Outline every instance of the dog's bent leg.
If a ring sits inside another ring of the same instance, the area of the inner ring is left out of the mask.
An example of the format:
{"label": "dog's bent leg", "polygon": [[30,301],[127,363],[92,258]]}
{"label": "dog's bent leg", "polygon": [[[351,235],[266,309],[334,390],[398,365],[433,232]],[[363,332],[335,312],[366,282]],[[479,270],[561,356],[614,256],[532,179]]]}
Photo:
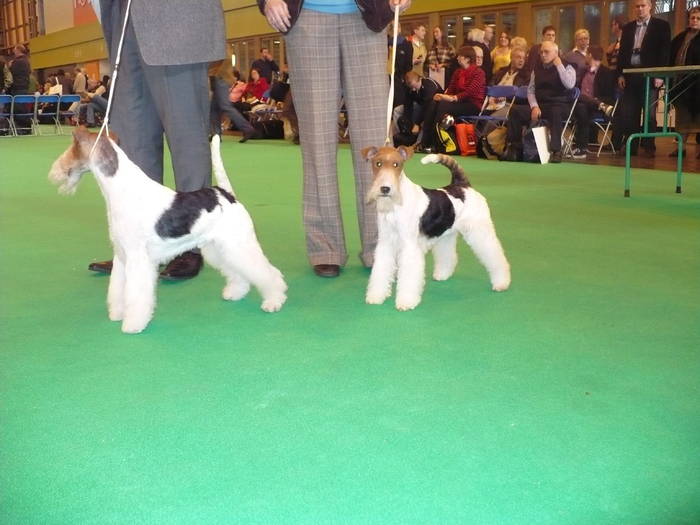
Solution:
{"label": "dog's bent leg", "polygon": [[209,264],[220,272],[226,279],[226,284],[222,292],[223,299],[233,301],[239,300],[246,296],[250,289],[250,283],[236,272],[231,265],[226,263],[226,260],[220,248],[214,242],[201,246],[202,255]]}
{"label": "dog's bent leg", "polygon": [[219,245],[222,254],[235,273],[239,274],[247,281],[254,285],[264,299],[260,307],[267,312],[275,312],[280,310],[287,298],[286,294],[287,286],[280,271],[271,264],[264,254],[254,234],[239,245]]}
{"label": "dog's bent leg", "polygon": [[107,300],[108,304],[108,311],[109,319],[113,321],[122,321],[124,314],[124,296],[125,274],[125,269],[123,260],[119,257],[115,251],[113,258],[113,265],[109,283]]}
{"label": "dog's bent leg", "polygon": [[458,260],[456,247],[457,233],[453,232],[437,240],[432,249],[434,259],[433,280],[440,281],[446,280],[452,276],[455,270]]}
{"label": "dog's bent leg", "polygon": [[145,329],[152,317],[155,306],[155,297],[158,266],[144,251],[129,253],[125,264],[124,315],[122,326],[122,331],[126,333],[139,333]]}
{"label": "dog's bent leg", "polygon": [[375,250],[374,261],[366,293],[366,304],[382,304],[391,294],[391,288],[396,276],[397,267],[396,260],[396,249],[395,240],[391,238],[387,239],[381,235]]}
{"label": "dog's bent leg", "polygon": [[507,290],[511,283],[510,267],[500,242],[496,234],[495,229],[490,217],[481,217],[467,226],[460,229],[464,239],[474,252],[477,258],[488,271],[493,291],[502,291]]}
{"label": "dog's bent leg", "polygon": [[410,310],[416,307],[420,303],[425,281],[425,254],[415,241],[404,241],[399,249],[398,262],[398,275],[396,291],[396,308],[400,310]]}

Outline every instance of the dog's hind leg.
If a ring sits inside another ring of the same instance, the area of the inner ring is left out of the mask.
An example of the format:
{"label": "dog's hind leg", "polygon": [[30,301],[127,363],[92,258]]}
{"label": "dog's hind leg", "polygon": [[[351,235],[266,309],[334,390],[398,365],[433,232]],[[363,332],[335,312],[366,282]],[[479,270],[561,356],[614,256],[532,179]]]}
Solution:
{"label": "dog's hind leg", "polygon": [[122,326],[122,331],[126,333],[138,333],[144,330],[152,318],[155,305],[155,298],[158,266],[148,255],[145,251],[128,253],[125,263],[124,311]]}
{"label": "dog's hind leg", "polygon": [[227,266],[244,279],[252,284],[259,292],[263,299],[261,307],[265,312],[275,312],[280,310],[287,298],[286,294],[287,286],[280,271],[271,264],[264,254],[254,234],[237,244],[223,243],[217,239],[217,247],[224,258]]}
{"label": "dog's hind leg", "polygon": [[125,269],[124,262],[115,251],[113,258],[113,263],[112,270],[110,275],[107,298],[109,319],[113,321],[122,321],[124,314],[124,299]]}
{"label": "dog's hind leg", "polygon": [[416,307],[420,303],[425,283],[425,255],[416,242],[406,242],[399,248],[398,265],[398,271],[396,291],[396,308],[399,310],[410,310]]}
{"label": "dog's hind leg", "polygon": [[461,234],[478,259],[488,272],[493,291],[506,291],[511,283],[510,267],[491,220],[488,216],[479,218],[474,221],[460,227]]}
{"label": "dog's hind leg", "polygon": [[250,289],[250,283],[234,270],[232,266],[228,264],[221,250],[216,244],[212,242],[202,246],[201,249],[203,257],[209,264],[220,272],[226,279],[226,284],[222,292],[223,299],[232,301],[239,300],[246,296]]}
{"label": "dog's hind leg", "polygon": [[446,280],[452,276],[455,270],[458,261],[456,245],[457,237],[457,233],[453,232],[438,239],[432,249],[434,261],[433,280],[440,281]]}

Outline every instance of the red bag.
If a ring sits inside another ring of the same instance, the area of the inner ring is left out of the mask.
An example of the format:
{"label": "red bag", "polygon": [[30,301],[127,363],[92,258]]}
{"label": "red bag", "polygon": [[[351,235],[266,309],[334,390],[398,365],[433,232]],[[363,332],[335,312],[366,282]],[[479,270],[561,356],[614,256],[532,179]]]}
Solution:
{"label": "red bag", "polygon": [[456,131],[455,131],[459,149],[460,151],[460,155],[465,156],[476,155],[477,151],[477,139],[475,127],[473,124],[460,122],[455,125]]}

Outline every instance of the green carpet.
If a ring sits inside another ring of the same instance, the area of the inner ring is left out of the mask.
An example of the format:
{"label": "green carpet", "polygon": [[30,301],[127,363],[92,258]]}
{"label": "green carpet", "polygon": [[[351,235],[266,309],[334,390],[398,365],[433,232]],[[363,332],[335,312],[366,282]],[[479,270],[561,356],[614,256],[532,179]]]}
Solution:
{"label": "green carpet", "polygon": [[[501,294],[491,292],[486,274],[463,244],[457,273],[448,282],[428,282],[421,306],[411,313],[363,303],[368,272],[360,266],[349,151],[340,149],[341,179],[350,261],[339,279],[315,278],[306,261],[301,223],[299,148],[278,141],[223,142],[223,154],[236,191],[254,218],[263,248],[290,284],[289,301],[279,314],[262,313],[257,292],[234,304],[219,299],[224,280],[209,267],[194,281],[160,285],[156,316],[143,335],[127,336],[106,317],[106,278],[86,271],[88,262],[110,257],[103,198],[90,174],[72,198],[59,196],[47,180],[48,166],[69,143],[69,137],[0,138],[0,269],[0,524],[384,524],[662,525],[700,524],[700,175],[686,175],[683,195],[674,194],[674,173],[635,170],[631,199],[622,198],[623,169],[567,163],[542,166],[460,159],[475,186],[489,199],[496,226],[513,268],[513,288]],[[414,157],[407,170],[415,181],[434,188],[447,182],[450,174],[442,166],[424,166]]]}

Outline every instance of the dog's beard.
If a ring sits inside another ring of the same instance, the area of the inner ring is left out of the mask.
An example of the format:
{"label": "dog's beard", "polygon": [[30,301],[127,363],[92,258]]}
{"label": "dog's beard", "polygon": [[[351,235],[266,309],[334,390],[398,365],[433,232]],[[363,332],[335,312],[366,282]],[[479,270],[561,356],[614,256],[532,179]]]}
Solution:
{"label": "dog's beard", "polygon": [[60,165],[59,159],[54,164],[49,174],[49,180],[54,184],[58,186],[58,193],[66,195],[71,195],[75,193],[77,186],[81,179],[83,171],[76,169],[69,169],[67,170]]}
{"label": "dog's beard", "polygon": [[391,194],[387,195],[381,194],[381,191],[370,190],[370,191],[367,197],[367,203],[375,203],[378,212],[389,212],[396,206],[401,205],[402,201],[400,194],[394,189]]}

